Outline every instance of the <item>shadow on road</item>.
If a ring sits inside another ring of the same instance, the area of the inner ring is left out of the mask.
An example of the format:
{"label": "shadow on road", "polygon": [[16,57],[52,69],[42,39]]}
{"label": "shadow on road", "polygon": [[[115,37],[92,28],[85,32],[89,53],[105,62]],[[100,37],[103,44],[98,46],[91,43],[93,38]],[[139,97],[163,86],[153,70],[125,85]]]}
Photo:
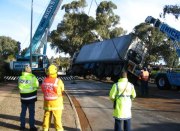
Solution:
{"label": "shadow on road", "polygon": [[[14,116],[10,115],[0,114],[0,118],[3,119],[15,121],[20,121],[20,117],[18,116]],[[5,127],[11,129],[19,129],[19,125],[15,125],[7,123],[8,122],[2,122],[1,120],[0,125],[0,127]],[[36,125],[41,126],[42,124],[42,122],[37,120],[35,121]],[[30,119],[26,118],[26,122],[30,121],[28,120]],[[20,125],[20,122],[19,123]]]}
{"label": "shadow on road", "polygon": [[154,123],[143,123],[141,124],[147,127],[145,127],[132,130],[135,131],[161,131],[159,130],[163,131],[167,131],[169,128],[169,131],[179,131],[180,129],[180,124],[178,123],[156,123],[158,124]]}

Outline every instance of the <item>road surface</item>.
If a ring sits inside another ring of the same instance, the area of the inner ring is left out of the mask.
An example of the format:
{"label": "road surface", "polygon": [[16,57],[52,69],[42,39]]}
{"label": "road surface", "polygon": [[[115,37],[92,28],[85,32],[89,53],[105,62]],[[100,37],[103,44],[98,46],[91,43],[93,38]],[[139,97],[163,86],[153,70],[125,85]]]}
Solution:
{"label": "road surface", "polygon": [[[79,116],[82,128],[83,131],[113,131],[114,124],[114,120],[112,117],[113,105],[108,96],[112,83],[104,83],[96,81],[90,80],[75,80],[76,84],[72,84],[72,81],[65,81],[65,87],[67,91],[71,96],[74,103]],[[132,130],[135,131],[180,131],[180,92],[176,91],[161,91],[156,88],[152,83],[150,86],[150,98],[143,98],[137,97],[133,102],[132,112],[133,116],[132,121]],[[139,88],[136,88],[137,93]]]}

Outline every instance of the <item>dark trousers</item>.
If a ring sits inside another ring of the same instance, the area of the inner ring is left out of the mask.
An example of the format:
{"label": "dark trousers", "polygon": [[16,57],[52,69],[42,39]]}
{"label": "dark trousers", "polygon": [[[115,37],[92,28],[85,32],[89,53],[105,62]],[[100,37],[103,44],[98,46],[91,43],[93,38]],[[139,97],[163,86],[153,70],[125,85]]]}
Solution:
{"label": "dark trousers", "polygon": [[148,96],[149,93],[148,88],[148,81],[145,81],[141,80],[141,96]]}
{"label": "dark trousers", "polygon": [[31,128],[35,127],[34,123],[35,125],[35,102],[31,103],[21,103],[21,107],[20,122],[21,122],[20,125],[21,127],[25,127],[25,125],[26,121],[25,120],[27,108],[29,111],[29,124],[30,128]]}
{"label": "dark trousers", "polygon": [[[115,119],[115,124],[114,131],[123,131],[124,128],[124,131],[131,131],[131,119],[123,120],[121,120]],[[122,126],[123,124],[123,128],[122,130]]]}

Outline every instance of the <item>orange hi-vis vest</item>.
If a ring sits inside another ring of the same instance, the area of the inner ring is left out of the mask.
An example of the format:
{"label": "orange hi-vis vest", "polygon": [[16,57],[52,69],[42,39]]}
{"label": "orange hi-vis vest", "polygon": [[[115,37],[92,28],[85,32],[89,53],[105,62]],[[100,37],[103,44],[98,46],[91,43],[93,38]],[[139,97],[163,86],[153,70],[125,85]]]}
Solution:
{"label": "orange hi-vis vest", "polygon": [[142,71],[141,78],[142,80],[147,81],[148,81],[149,77],[149,72],[147,71]]}
{"label": "orange hi-vis vest", "polygon": [[45,78],[43,84],[41,86],[42,91],[44,94],[44,99],[47,100],[56,100],[58,97],[57,89],[58,87],[58,78]]}

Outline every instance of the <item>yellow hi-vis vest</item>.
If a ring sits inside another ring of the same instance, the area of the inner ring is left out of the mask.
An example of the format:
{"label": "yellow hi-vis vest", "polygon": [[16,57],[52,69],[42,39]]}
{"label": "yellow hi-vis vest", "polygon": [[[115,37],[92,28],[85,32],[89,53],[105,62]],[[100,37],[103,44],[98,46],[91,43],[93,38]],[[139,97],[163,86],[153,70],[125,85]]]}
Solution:
{"label": "yellow hi-vis vest", "polygon": [[120,78],[117,83],[113,84],[112,88],[111,89],[109,94],[109,98],[113,101],[116,100],[116,105],[114,110],[113,111],[113,117],[116,119],[130,119],[132,114],[131,114],[132,98],[133,100],[136,96],[136,93],[134,87],[134,85],[129,82],[127,78]]}
{"label": "yellow hi-vis vest", "polygon": [[22,72],[22,77],[21,75],[18,81],[18,87],[20,91],[20,93],[24,94],[29,93],[36,91],[39,86],[39,83],[37,79],[32,73]]}

